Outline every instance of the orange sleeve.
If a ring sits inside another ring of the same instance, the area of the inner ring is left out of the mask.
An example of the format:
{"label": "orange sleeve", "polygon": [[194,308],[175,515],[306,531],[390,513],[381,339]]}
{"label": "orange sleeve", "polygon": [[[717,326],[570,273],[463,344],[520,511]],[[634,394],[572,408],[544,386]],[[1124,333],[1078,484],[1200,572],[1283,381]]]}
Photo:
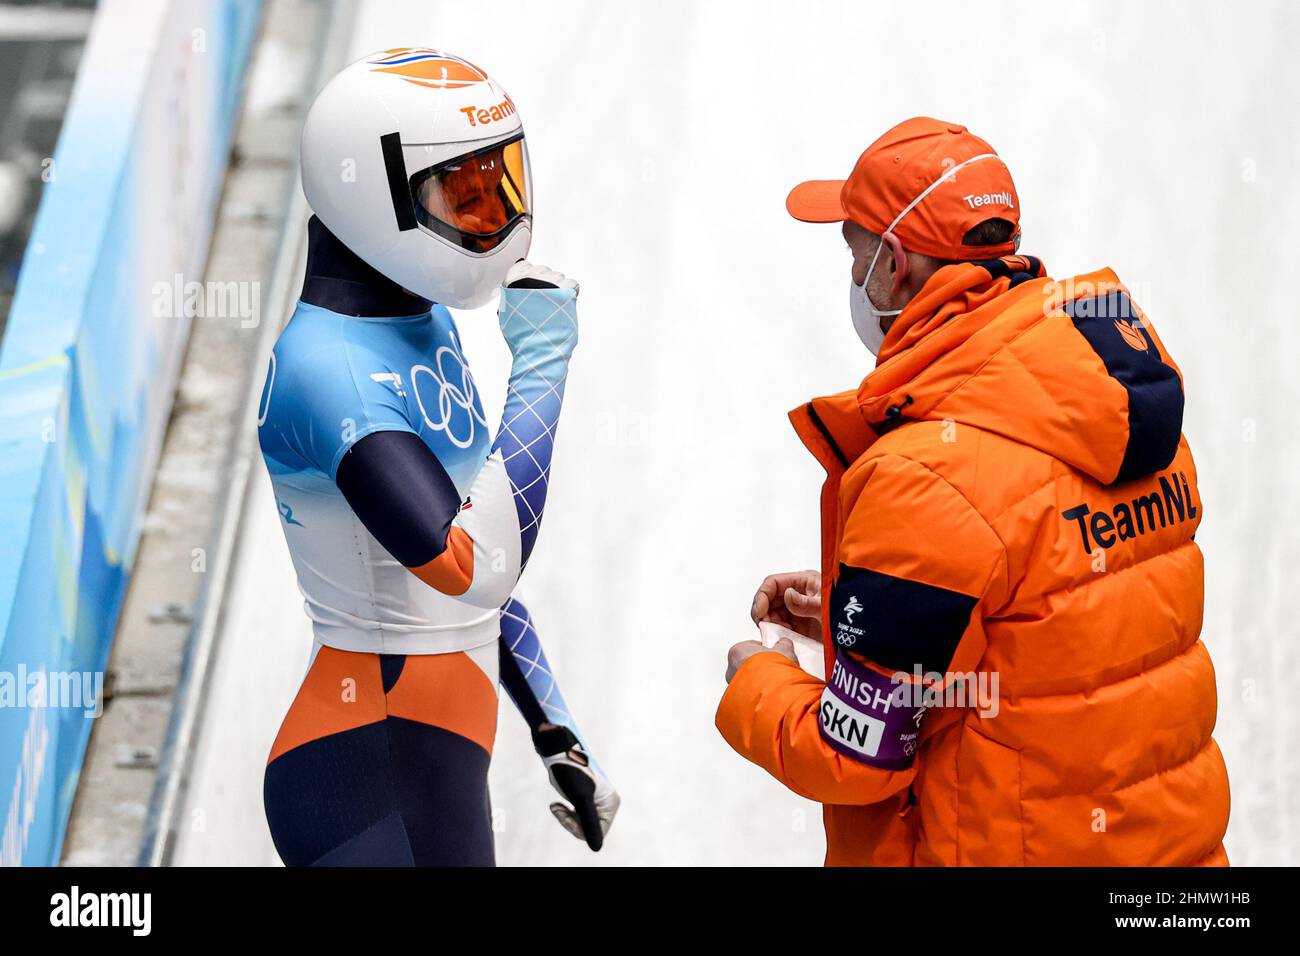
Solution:
{"label": "orange sleeve", "polygon": [[452,524],[449,529],[444,550],[430,561],[409,570],[425,583],[443,593],[453,596],[464,595],[474,581],[474,541],[460,526]]}
{"label": "orange sleeve", "polygon": [[741,756],[763,768],[796,793],[821,803],[862,805],[878,802],[906,788],[913,779],[915,767],[900,771],[881,770],[843,757],[826,743],[819,730],[818,708],[825,684],[779,653],[766,652],[753,655],[738,668],[720,703],[715,722],[723,737]]}
{"label": "orange sleeve", "polygon": [[[899,744],[891,755],[874,742],[857,758],[830,744],[821,724],[825,715],[833,726],[842,726],[844,681],[841,667],[862,673],[867,662],[880,674],[945,672],[973,668],[982,656],[985,644],[978,604],[1006,566],[1000,540],[972,507],[948,482],[923,465],[891,454],[875,460],[842,489],[841,506],[847,516],[823,600],[827,609],[823,621],[835,643],[831,688],[776,652],[755,654],[738,669],[719,706],[715,723],[730,746],[798,793],[821,803],[859,805],[880,802],[909,786],[916,765],[898,754],[913,755],[915,744],[904,737],[923,734],[923,714],[912,708],[913,726],[888,725],[884,733]],[[900,706],[895,718],[910,711]]]}

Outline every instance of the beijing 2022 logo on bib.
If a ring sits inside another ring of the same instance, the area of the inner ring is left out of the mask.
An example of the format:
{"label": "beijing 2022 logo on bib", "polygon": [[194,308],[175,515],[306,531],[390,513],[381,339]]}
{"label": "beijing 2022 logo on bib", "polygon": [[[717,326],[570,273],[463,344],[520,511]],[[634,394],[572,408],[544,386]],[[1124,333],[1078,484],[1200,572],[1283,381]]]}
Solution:
{"label": "beijing 2022 logo on bib", "polygon": [[864,629],[853,625],[854,616],[864,610],[864,606],[860,603],[855,595],[850,595],[844,605],[835,623],[835,635],[837,643],[846,647],[855,645],[866,634]]}

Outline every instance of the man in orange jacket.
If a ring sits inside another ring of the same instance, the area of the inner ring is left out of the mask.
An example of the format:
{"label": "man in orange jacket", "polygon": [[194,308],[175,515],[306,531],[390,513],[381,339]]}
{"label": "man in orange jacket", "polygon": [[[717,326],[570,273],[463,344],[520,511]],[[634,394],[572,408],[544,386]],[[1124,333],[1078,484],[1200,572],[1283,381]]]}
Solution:
{"label": "man in orange jacket", "polygon": [[958,125],[917,117],[890,130],[865,151],[847,181],[801,183],[790,193],[786,208],[800,221],[840,222],[853,254],[851,308],[855,329],[879,360],[859,388],[812,401],[790,414],[798,434],[829,474],[821,496],[822,569],[767,578],[755,598],[752,615],[822,641],[826,679],[800,668],[790,642],[733,646],[716,725],[731,746],[796,792],[824,804],[828,865],[1222,865],[1229,805],[1226,769],[1212,735],[1216,711],[1215,673],[1200,635],[1204,563],[1193,537],[1203,514],[1193,460],[1182,431],[1182,376],[1146,317],[1111,270],[1052,280],[1036,258],[1019,254],[1019,201],[1008,169],[990,146]]}

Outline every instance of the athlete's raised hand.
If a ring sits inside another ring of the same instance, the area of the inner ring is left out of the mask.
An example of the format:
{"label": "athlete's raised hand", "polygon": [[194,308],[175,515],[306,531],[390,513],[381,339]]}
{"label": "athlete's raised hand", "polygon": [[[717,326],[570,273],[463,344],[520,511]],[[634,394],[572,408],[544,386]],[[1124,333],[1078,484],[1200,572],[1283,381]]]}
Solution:
{"label": "athlete's raised hand", "polygon": [[504,284],[505,288],[516,289],[536,288],[571,289],[576,295],[579,291],[579,285],[576,281],[546,266],[531,263],[526,260],[519,260],[507,273]]}
{"label": "athlete's raised hand", "polygon": [[572,806],[557,802],[551,804],[550,809],[561,825],[576,838],[584,840],[593,851],[599,851],[621,802],[617,793],[598,768],[594,767],[578,739],[567,727],[551,726],[534,733],[534,739],[538,752],[542,756],[553,786]]}
{"label": "athlete's raised hand", "polygon": [[754,622],[769,621],[779,624],[813,640],[821,641],[821,626],[820,622],[822,577],[821,572],[809,570],[774,574],[765,578],[755,595],[751,608],[751,617]]}
{"label": "athlete's raised hand", "polygon": [[562,380],[578,338],[576,300],[579,290],[577,282],[549,268],[521,260],[511,267],[503,284],[499,309],[500,328],[515,361],[512,378],[525,374],[550,382]]}

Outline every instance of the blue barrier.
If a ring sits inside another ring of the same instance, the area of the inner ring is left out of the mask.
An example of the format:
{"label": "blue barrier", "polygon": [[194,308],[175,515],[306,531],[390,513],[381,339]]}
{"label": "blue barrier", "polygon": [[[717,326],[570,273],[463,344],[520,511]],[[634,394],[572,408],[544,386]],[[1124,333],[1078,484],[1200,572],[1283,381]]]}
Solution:
{"label": "blue barrier", "polygon": [[0,355],[0,772],[0,864],[56,864],[92,722],[95,678],[104,671],[139,536],[140,526],[190,320],[158,313],[155,286],[177,275],[200,277],[240,103],[240,89],[262,5],[258,0],[105,0],[99,6],[25,256]]}

